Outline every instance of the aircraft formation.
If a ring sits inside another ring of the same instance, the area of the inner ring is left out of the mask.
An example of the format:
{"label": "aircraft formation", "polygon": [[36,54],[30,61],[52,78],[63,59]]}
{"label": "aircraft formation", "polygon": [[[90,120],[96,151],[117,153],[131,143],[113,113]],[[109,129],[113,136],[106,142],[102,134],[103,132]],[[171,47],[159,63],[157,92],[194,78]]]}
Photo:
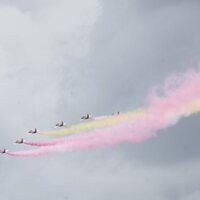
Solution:
{"label": "aircraft formation", "polygon": [[[95,117],[93,118],[91,114],[85,114],[87,115],[83,115],[81,118],[81,120],[93,120],[97,119]],[[66,125],[62,120],[60,123],[56,123],[55,126],[55,128],[60,128],[65,126]],[[40,130],[36,128],[33,129],[28,131],[29,134],[38,134]],[[21,139],[14,142],[17,144],[22,144],[24,143],[24,139],[22,137]],[[8,150],[5,148],[2,150],[0,150],[0,153],[3,154],[7,153]],[[115,113],[112,113],[112,115],[118,115],[121,113],[119,112]]]}

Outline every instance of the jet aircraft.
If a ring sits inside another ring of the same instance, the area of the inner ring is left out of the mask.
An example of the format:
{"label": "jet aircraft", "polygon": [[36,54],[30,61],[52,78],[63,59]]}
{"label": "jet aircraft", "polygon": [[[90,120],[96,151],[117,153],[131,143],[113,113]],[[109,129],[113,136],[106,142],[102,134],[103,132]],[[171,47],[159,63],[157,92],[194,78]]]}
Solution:
{"label": "jet aircraft", "polygon": [[61,123],[57,123],[56,126],[57,127],[63,127],[65,124],[62,120]]}
{"label": "jet aircraft", "polygon": [[35,128],[36,129],[28,131],[28,133],[35,134],[39,132],[39,130]]}
{"label": "jet aircraft", "polygon": [[81,119],[85,120],[90,119],[91,119],[91,115],[90,114],[86,114],[86,115],[81,117]]}
{"label": "jet aircraft", "polygon": [[23,138],[22,137],[21,140],[18,140],[14,143],[21,144],[24,142]]}
{"label": "jet aircraft", "polygon": [[3,150],[0,150],[0,153],[4,154],[5,153],[8,151],[4,148]]}

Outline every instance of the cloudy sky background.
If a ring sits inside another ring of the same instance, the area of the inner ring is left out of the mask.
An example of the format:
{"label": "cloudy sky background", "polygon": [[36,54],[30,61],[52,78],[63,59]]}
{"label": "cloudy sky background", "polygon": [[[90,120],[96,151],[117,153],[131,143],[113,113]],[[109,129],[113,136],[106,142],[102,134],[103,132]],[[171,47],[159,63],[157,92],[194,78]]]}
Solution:
{"label": "cloudy sky background", "polygon": [[[151,86],[158,84],[169,74],[179,71],[183,71],[191,66],[196,66],[199,60],[200,50],[200,2],[196,0],[170,0],[166,1],[150,0],[76,0],[72,1],[66,0],[0,0],[0,88],[1,94],[0,107],[1,135],[0,146],[15,150],[24,149],[28,147],[12,145],[12,142],[19,138],[24,137],[28,139],[41,138],[37,136],[33,137],[27,135],[26,131],[35,127],[42,129],[51,129],[55,123],[61,120],[68,122],[76,121],[83,114],[89,112],[95,115],[101,115],[113,112],[130,110],[144,105],[146,96]],[[35,200],[39,199],[60,200],[111,200],[132,199],[147,200],[200,200],[200,179],[199,114],[186,119],[182,119],[176,126],[160,131],[156,137],[142,143],[133,145],[125,143],[111,148],[97,149],[82,153],[78,152],[54,154],[33,158],[15,158],[2,155],[0,159],[0,198],[4,200]]]}

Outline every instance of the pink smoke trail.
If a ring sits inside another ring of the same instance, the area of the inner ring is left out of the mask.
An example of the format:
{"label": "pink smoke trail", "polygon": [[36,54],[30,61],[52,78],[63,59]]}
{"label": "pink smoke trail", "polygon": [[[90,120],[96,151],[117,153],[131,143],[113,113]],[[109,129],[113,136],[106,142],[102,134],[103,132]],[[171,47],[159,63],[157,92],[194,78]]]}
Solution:
{"label": "pink smoke trail", "polygon": [[62,141],[61,138],[60,139],[56,139],[45,141],[24,141],[23,143],[27,145],[40,147],[43,146],[47,146],[54,145],[61,142]]}
{"label": "pink smoke trail", "polygon": [[[98,130],[94,131],[89,134],[82,135],[76,136],[74,140],[71,140],[66,138],[59,144],[51,146],[42,147],[35,150],[16,152],[8,152],[7,154],[15,156],[36,156],[48,153],[55,152],[60,152],[76,150],[84,151],[85,150],[96,147],[111,146],[122,142],[123,141],[134,142],[132,143],[140,142],[146,139],[150,138],[157,129],[164,128],[169,125],[170,122],[164,118],[160,115],[154,116],[154,113],[151,112],[148,117],[147,114],[140,122],[139,120],[132,126],[127,122],[122,123],[112,127],[106,128],[103,130]],[[152,124],[155,120],[158,123],[154,123],[154,127]],[[146,125],[144,130],[144,124]],[[126,132],[124,133],[124,129]]]}
{"label": "pink smoke trail", "polygon": [[134,143],[143,141],[151,137],[159,130],[165,128],[178,122],[179,118],[188,116],[193,113],[200,111],[200,106],[192,106],[195,105],[200,105],[200,73],[193,71],[189,71],[180,75],[176,75],[172,76],[166,80],[163,88],[162,89],[164,95],[160,97],[157,93],[156,90],[152,91],[149,96],[149,105],[142,115],[139,116],[133,120],[132,118],[125,118],[124,121],[114,125],[87,132],[83,134],[76,135],[71,137],[67,137],[54,140],[33,142],[27,142],[31,145],[44,146],[37,149],[28,151],[14,152],[7,152],[7,154],[17,156],[33,156],[40,155],[53,152],[57,152],[77,150],[81,150],[81,151],[96,147],[110,146],[118,144],[122,142],[126,141]]}

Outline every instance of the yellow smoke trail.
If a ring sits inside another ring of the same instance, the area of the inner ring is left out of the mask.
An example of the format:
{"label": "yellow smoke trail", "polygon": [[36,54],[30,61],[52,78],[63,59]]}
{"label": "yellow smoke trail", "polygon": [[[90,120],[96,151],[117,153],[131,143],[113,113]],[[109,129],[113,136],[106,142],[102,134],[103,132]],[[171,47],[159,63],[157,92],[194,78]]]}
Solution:
{"label": "yellow smoke trail", "polygon": [[[147,112],[148,112],[149,109],[147,108],[142,108],[144,109],[140,109],[134,110],[136,111],[122,113],[118,115],[112,115],[103,117],[98,119],[85,121],[81,123],[66,125],[65,128],[61,129],[47,131],[43,131],[39,133],[42,135],[61,135],[59,136],[66,135],[77,134],[81,132],[84,132],[97,129],[98,128],[100,128],[113,125],[126,120],[133,120],[138,117],[142,115]],[[200,111],[200,99],[197,99],[184,108],[178,111],[175,111],[177,117],[178,116],[188,116],[192,113],[196,113]]]}
{"label": "yellow smoke trail", "polygon": [[132,119],[141,115],[145,112],[146,109],[138,109],[138,110],[131,112],[122,113],[118,115],[114,115],[106,116],[102,118],[93,120],[87,121],[80,123],[68,125],[66,125],[64,129],[53,130],[47,131],[43,131],[39,133],[42,135],[63,135],[76,134],[80,132],[83,132],[91,130],[98,128],[104,127],[108,126],[113,125],[124,120],[126,120],[130,118]]}
{"label": "yellow smoke trail", "polygon": [[200,99],[198,99],[194,101],[188,110],[185,115],[187,116],[193,113],[197,113],[200,112]]}

